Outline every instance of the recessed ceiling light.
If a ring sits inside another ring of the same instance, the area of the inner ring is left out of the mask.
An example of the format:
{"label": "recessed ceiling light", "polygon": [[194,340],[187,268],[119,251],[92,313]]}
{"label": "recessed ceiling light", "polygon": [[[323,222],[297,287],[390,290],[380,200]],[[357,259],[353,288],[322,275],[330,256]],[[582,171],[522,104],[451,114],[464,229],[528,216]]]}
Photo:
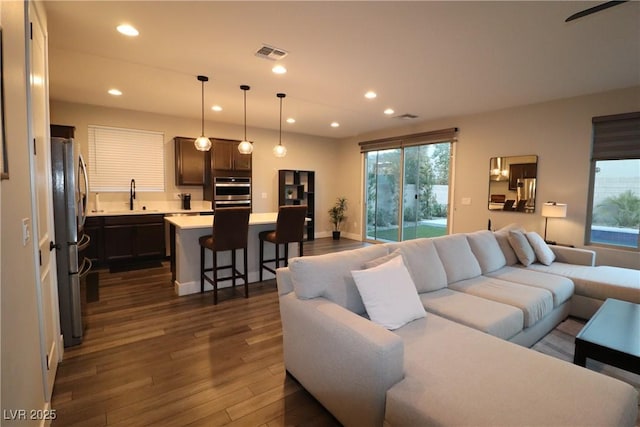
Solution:
{"label": "recessed ceiling light", "polygon": [[286,122],[292,124],[296,122],[297,121],[293,118],[288,118],[287,117]]}
{"label": "recessed ceiling light", "polygon": [[211,107],[212,110],[218,112],[222,111],[223,109],[222,107],[218,105],[215,105]]}
{"label": "recessed ceiling light", "polygon": [[373,99],[377,97],[377,95],[376,93],[372,91],[367,91],[364,96],[368,99]]}
{"label": "recessed ceiling light", "polygon": [[287,70],[284,66],[280,65],[277,65],[272,68],[272,72],[276,73],[277,74],[284,74],[288,71]]}
{"label": "recessed ceiling light", "polygon": [[108,92],[110,95],[117,96],[121,96],[122,94],[123,93],[119,90],[114,88],[113,89],[109,89]]}
{"label": "recessed ceiling light", "polygon": [[395,113],[394,109],[388,108],[384,110],[384,114],[387,115],[391,115]]}
{"label": "recessed ceiling light", "polygon": [[132,37],[138,36],[139,34],[138,30],[132,26],[128,24],[122,24],[117,27],[117,31],[124,35]]}
{"label": "recessed ceiling light", "polygon": [[341,125],[337,122],[333,122],[329,125],[332,127],[336,128],[340,126]]}

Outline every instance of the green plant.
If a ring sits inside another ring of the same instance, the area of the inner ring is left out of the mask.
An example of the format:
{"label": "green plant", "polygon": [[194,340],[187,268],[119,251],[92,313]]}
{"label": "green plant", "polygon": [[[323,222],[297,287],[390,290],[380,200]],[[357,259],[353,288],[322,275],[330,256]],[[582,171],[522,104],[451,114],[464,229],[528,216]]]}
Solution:
{"label": "green plant", "polygon": [[334,231],[340,231],[340,226],[342,222],[346,219],[345,213],[347,209],[347,199],[344,197],[338,197],[333,207],[328,210],[330,221],[334,227]]}
{"label": "green plant", "polygon": [[601,225],[618,227],[637,228],[640,226],[640,198],[631,190],[627,190],[615,196],[609,196],[596,206],[594,210],[594,224]]}

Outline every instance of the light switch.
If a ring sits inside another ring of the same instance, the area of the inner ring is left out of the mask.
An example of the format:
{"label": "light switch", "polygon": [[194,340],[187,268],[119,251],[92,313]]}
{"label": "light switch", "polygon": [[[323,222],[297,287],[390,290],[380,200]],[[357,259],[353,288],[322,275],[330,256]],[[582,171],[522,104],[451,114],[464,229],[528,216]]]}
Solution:
{"label": "light switch", "polygon": [[461,199],[462,205],[471,205],[471,198],[469,197],[464,197]]}
{"label": "light switch", "polygon": [[262,192],[261,194],[261,198],[264,199],[268,198],[267,197],[267,193],[266,192]]}
{"label": "light switch", "polygon": [[28,218],[23,218],[22,221],[22,228],[23,246],[27,245],[30,239],[31,234],[30,225],[30,219]]}

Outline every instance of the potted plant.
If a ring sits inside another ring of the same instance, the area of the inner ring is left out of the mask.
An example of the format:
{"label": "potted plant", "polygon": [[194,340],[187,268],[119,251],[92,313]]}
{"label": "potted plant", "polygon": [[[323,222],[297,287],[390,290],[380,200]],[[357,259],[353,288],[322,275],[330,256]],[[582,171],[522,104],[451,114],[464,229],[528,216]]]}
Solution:
{"label": "potted plant", "polygon": [[334,206],[328,210],[330,221],[333,225],[333,240],[340,240],[340,228],[341,224],[346,218],[345,213],[347,209],[347,199],[344,197],[338,197]]}
{"label": "potted plant", "polygon": [[289,188],[286,191],[287,199],[293,199],[293,190]]}

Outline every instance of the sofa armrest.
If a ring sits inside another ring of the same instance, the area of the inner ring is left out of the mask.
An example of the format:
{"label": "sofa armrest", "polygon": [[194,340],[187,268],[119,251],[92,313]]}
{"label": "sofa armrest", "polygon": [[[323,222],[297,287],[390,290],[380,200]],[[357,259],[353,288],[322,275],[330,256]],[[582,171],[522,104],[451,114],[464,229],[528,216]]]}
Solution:
{"label": "sofa armrest", "polygon": [[594,266],[596,255],[595,251],[584,249],[553,245],[549,245],[556,256],[556,261],[564,263],[581,265]]}
{"label": "sofa armrest", "polygon": [[404,377],[404,344],[399,336],[348,310],[323,298],[301,300],[292,292],[280,297],[280,306],[283,329],[283,343],[285,368],[345,426],[380,426],[383,422],[387,390]]}
{"label": "sofa armrest", "polygon": [[278,294],[280,296],[287,294],[294,291],[291,270],[287,267],[282,267],[277,269],[276,270],[276,274]]}

